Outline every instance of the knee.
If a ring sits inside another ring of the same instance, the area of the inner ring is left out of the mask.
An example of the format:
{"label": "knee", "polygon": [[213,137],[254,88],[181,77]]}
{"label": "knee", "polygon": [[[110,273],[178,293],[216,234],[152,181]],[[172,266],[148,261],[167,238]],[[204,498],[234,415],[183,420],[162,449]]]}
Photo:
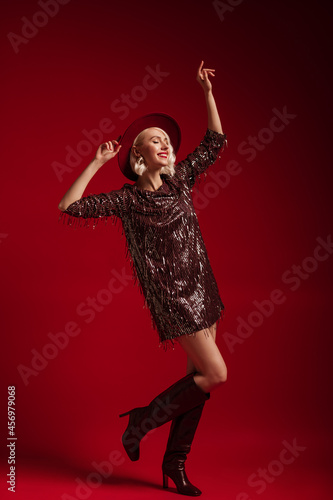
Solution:
{"label": "knee", "polygon": [[212,390],[218,387],[223,384],[227,381],[227,370],[226,366],[222,366],[212,372],[209,377],[209,382]]}
{"label": "knee", "polygon": [[227,380],[227,367],[225,366],[221,374],[220,382],[223,383],[225,383]]}

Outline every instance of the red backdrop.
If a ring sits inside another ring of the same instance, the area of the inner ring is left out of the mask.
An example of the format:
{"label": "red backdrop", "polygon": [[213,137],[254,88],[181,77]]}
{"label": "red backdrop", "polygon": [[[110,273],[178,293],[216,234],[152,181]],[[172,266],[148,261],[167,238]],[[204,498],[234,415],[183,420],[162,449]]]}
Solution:
{"label": "red backdrop", "polygon": [[[25,474],[34,463],[42,498],[53,498],[40,477],[45,466],[68,475],[68,485],[53,494],[56,499],[66,492],[75,497],[75,477],[83,477],[115,449],[122,455],[112,477],[139,475],[123,454],[119,438],[124,426],[117,413],[142,404],[184,374],[186,360],[179,346],[167,352],[158,348],[158,338],[137,288],[132,284],[119,229],[109,224],[92,229],[74,229],[58,223],[58,204],[67,189],[92,158],[100,142],[118,137],[137,116],[156,111],[169,113],[179,121],[183,135],[179,161],[199,144],[207,125],[204,97],[194,77],[201,59],[216,70],[213,88],[229,146],[194,194],[204,239],[226,309],[225,320],[219,324],[218,343],[229,369],[229,382],[212,396],[197,438],[213,454],[215,471],[223,475],[228,499],[256,498],[263,492],[247,478],[279,456],[286,443],[298,442],[297,463],[267,482],[263,498],[281,498],[278,487],[285,485],[293,498],[329,498],[331,493],[327,471],[332,415],[332,377],[331,276],[333,257],[332,239],[330,119],[332,111],[329,55],[330,3],[240,1],[105,2],[16,0],[1,3],[2,91],[2,141],[0,250],[2,262],[1,426],[3,465],[0,494],[6,493],[7,455],[7,386],[16,386],[17,472],[18,496],[40,498]],[[89,184],[86,194],[119,189],[125,181],[115,161],[106,165]],[[137,467],[155,466],[155,453],[163,451],[167,430],[163,429],[146,443],[146,462]],[[290,468],[305,470],[312,487],[303,487]],[[116,278],[117,291],[105,291],[111,278]],[[211,491],[209,498],[220,498],[223,493]],[[91,493],[100,499],[102,488]]]}

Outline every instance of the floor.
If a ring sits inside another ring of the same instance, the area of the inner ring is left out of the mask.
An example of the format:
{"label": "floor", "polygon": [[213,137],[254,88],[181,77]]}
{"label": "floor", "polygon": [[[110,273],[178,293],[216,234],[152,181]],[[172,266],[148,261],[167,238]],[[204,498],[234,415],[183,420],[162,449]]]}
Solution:
{"label": "floor", "polygon": [[[279,441],[267,435],[254,436],[244,433],[224,437],[224,447],[217,447],[213,440],[201,433],[191,453],[191,457],[188,461],[187,472],[193,483],[203,491],[202,497],[211,500],[331,500],[333,496],[332,470],[326,442],[322,437],[308,435],[307,441],[302,434],[297,439],[289,436]],[[169,490],[163,490],[160,463],[156,458],[162,451],[155,438],[146,441],[142,446],[141,456],[138,462],[133,463],[125,456],[110,456],[103,460],[92,462],[90,467],[58,460],[25,457],[18,460],[16,471],[15,500],[64,500],[157,499],[175,498],[176,489],[171,481]],[[1,471],[0,498],[10,498],[4,478],[8,471],[8,465],[4,463]]]}

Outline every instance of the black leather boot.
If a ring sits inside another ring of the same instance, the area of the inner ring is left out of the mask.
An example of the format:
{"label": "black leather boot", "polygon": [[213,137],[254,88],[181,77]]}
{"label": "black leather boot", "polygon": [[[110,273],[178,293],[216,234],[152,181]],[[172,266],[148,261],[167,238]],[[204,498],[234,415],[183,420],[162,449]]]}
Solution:
{"label": "black leather boot", "polygon": [[[167,446],[162,465],[163,479],[163,487],[168,488],[168,478],[172,479],[176,486],[178,493],[190,496],[197,496],[201,495],[201,491],[192,484],[188,479],[185,469],[185,462],[190,451],[194,437],[205,403],[194,408],[174,419],[171,425]],[[209,394],[206,395],[209,399]]]}
{"label": "black leather boot", "polygon": [[119,416],[122,417],[129,414],[129,420],[128,425],[122,437],[122,442],[126,452],[131,460],[135,461],[139,459],[140,451],[140,442],[145,435],[151,430],[156,428],[174,419],[193,408],[205,402],[208,397],[194,381],[194,374],[192,373],[181,379],[151,401],[148,406],[135,408]]}

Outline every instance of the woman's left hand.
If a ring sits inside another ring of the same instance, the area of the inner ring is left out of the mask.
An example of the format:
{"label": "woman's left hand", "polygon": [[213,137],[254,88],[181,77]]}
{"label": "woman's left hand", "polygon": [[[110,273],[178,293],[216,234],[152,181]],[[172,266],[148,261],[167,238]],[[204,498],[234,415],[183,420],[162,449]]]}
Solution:
{"label": "woman's left hand", "polygon": [[197,80],[202,87],[204,91],[208,91],[212,90],[212,85],[209,79],[209,76],[214,77],[215,75],[215,69],[213,69],[203,68],[204,61],[201,61],[201,63],[197,73]]}

